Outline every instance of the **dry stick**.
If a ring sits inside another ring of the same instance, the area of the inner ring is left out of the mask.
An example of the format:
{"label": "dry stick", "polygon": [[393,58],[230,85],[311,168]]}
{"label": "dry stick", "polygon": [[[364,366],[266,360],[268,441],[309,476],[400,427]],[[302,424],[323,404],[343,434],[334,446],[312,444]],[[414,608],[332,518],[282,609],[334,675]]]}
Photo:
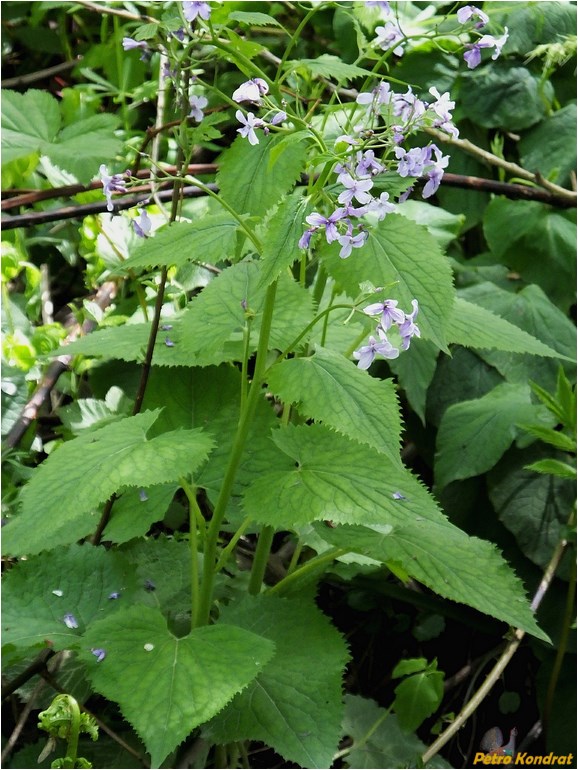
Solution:
{"label": "dry stick", "polygon": [[[484,682],[471,699],[464,707],[458,716],[427,750],[422,756],[424,766],[454,736],[476,710],[498,680],[518,648],[525,634],[522,629],[516,628],[513,634],[513,638],[506,646],[502,654],[486,678]],[[541,603],[554,577],[563,555],[568,544],[568,540],[561,540],[558,544],[546,569],[531,604],[531,609],[535,612]]]}
{"label": "dry stick", "polygon": [[45,670],[48,660],[55,655],[54,649],[44,648],[26,669],[16,676],[13,680],[2,686],[1,693],[2,701],[25,684],[29,679]]}
{"label": "dry stick", "polygon": [[2,80],[0,84],[2,88],[15,88],[42,80],[67,71],[71,69],[82,61],[83,56],[78,56],[75,60],[62,62],[62,63],[34,72],[19,76]]}
{"label": "dry stick", "polygon": [[40,679],[34,688],[15,726],[0,755],[0,760],[3,764],[12,751],[24,727],[30,713],[35,706],[35,702],[40,692],[45,685],[44,681]]}
{"label": "dry stick", "polygon": [[84,7],[97,13],[102,14],[114,15],[131,20],[159,24],[159,20],[153,17],[144,14],[140,15],[134,14],[127,11],[112,8],[83,0],[76,0],[76,4]]}
{"label": "dry stick", "polygon": [[[50,393],[61,374],[68,369],[72,359],[72,355],[65,354],[57,357],[48,367],[30,400],[28,402],[7,435],[5,445],[9,447],[16,447],[32,422],[37,418],[39,410]],[[99,288],[95,297],[94,302],[103,310],[110,305],[116,295],[117,286],[113,281],[107,281]],[[97,326],[93,320],[88,320],[83,323],[82,327],[76,326],[72,332],[67,336],[65,343],[70,342],[77,338],[81,332],[85,334],[90,333]]]}

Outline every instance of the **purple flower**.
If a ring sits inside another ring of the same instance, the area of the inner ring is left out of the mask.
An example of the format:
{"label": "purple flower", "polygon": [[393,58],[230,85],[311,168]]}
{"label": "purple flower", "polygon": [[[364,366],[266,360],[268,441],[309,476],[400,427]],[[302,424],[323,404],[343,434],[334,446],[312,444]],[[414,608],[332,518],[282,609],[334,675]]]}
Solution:
{"label": "purple flower", "polygon": [[371,105],[373,110],[377,110],[378,106],[382,104],[388,104],[391,99],[391,96],[389,83],[385,82],[381,82],[370,92],[362,92],[357,96],[356,101],[358,104],[367,105]]}
{"label": "purple flower", "polygon": [[364,308],[363,312],[370,316],[381,315],[380,326],[386,331],[394,324],[398,325],[404,323],[406,317],[404,312],[401,309],[397,308],[398,302],[392,299],[387,299],[382,302],[374,303]]}
{"label": "purple flower", "polygon": [[346,212],[344,208],[338,208],[327,218],[316,212],[314,212],[306,217],[306,222],[311,225],[316,229],[322,226],[325,226],[325,234],[327,242],[331,243],[339,238],[339,232],[337,228],[336,223],[341,220],[346,216]]}
{"label": "purple flower", "polygon": [[287,119],[287,115],[286,112],[282,111],[278,111],[269,121],[271,125],[278,125]]}
{"label": "purple flower", "polygon": [[129,37],[123,37],[122,44],[124,51],[132,50],[138,48],[145,50],[149,48],[145,41],[137,41]]}
{"label": "purple flower", "polygon": [[357,160],[356,173],[358,177],[370,177],[378,174],[384,171],[384,167],[375,157],[373,150],[368,150],[363,153],[359,150],[356,156]]}
{"label": "purple flower", "polygon": [[419,338],[421,335],[419,328],[415,323],[415,319],[418,313],[418,301],[413,298],[412,303],[413,310],[411,314],[406,314],[404,322],[399,327],[399,332],[402,338],[401,346],[404,351],[408,349],[410,345],[411,338],[415,336]]}
{"label": "purple flower", "polygon": [[96,657],[97,661],[97,662],[101,662],[106,656],[106,652],[104,649],[100,648],[91,648],[90,650],[92,654]]}
{"label": "purple flower", "polygon": [[148,237],[152,226],[152,223],[145,209],[139,209],[140,215],[138,218],[132,220],[132,224],[135,234],[139,237],[144,238]]}
{"label": "purple flower", "polygon": [[267,94],[269,90],[269,87],[265,80],[259,78],[255,78],[241,84],[232,94],[232,100],[239,103],[246,101],[261,104],[261,97]]}
{"label": "purple flower", "polygon": [[380,9],[381,13],[385,16],[390,14],[391,10],[388,0],[366,0],[365,4],[367,8],[368,7],[376,7]]}
{"label": "purple flower", "polygon": [[183,42],[185,38],[185,32],[184,28],[180,27],[180,28],[172,32],[173,36],[177,38],[180,42]]}
{"label": "purple flower", "polygon": [[200,123],[203,119],[204,115],[203,110],[208,104],[208,100],[205,96],[191,95],[189,99],[191,110],[188,117],[192,117],[196,122]]}
{"label": "purple flower", "polygon": [[423,148],[413,148],[407,151],[400,147],[394,147],[394,153],[399,162],[397,170],[401,177],[405,177],[409,176],[418,177],[423,174],[425,165],[429,159],[430,154],[427,147]]}
{"label": "purple flower", "polygon": [[112,193],[117,192],[123,193],[126,192],[126,177],[128,173],[127,171],[124,175],[117,174],[109,175],[105,164],[100,165],[100,174],[103,187],[103,192],[107,200],[107,210],[111,213],[114,209],[112,201]]}
{"label": "purple flower", "polygon": [[377,331],[380,339],[379,341],[372,336],[369,337],[369,344],[361,348],[353,353],[353,357],[358,361],[358,368],[366,370],[370,367],[377,354],[387,359],[396,359],[399,355],[399,350],[393,347],[387,339],[386,334],[378,327]]}
{"label": "purple flower", "polygon": [[452,117],[450,110],[455,109],[455,101],[451,101],[449,92],[445,92],[442,96],[435,87],[431,87],[428,92],[436,98],[436,101],[429,105],[429,108],[433,110],[438,117],[444,122],[451,121]]}
{"label": "purple flower", "polygon": [[175,346],[175,343],[167,336],[164,341],[165,346],[171,348]]}
{"label": "purple flower", "polygon": [[507,26],[505,32],[500,38],[495,38],[490,35],[483,35],[478,41],[473,44],[466,44],[467,51],[464,54],[464,59],[467,63],[469,69],[474,69],[481,63],[481,49],[486,48],[495,48],[494,52],[491,57],[493,60],[497,59],[501,52],[503,46],[507,40],[509,35]]}
{"label": "purple flower", "polygon": [[66,613],[63,619],[64,624],[70,629],[78,629],[78,623],[76,619],[72,613]]}
{"label": "purple flower", "polygon": [[251,145],[257,145],[259,142],[254,129],[263,127],[266,124],[260,119],[255,117],[253,113],[249,112],[246,117],[244,115],[241,110],[237,110],[235,114],[238,121],[243,124],[242,128],[237,129],[237,131],[242,137],[246,137]]}
{"label": "purple flower", "polygon": [[400,117],[403,123],[407,123],[411,120],[417,121],[426,111],[426,106],[423,101],[414,95],[410,86],[405,94],[393,94],[393,113],[395,117]]}
{"label": "purple flower", "polygon": [[145,502],[149,499],[145,489],[140,488],[142,489],[139,489],[139,498],[141,502]]}
{"label": "purple flower", "polygon": [[393,493],[392,494],[392,498],[396,500],[405,500],[407,499],[401,492],[397,491]]}
{"label": "purple flower", "polygon": [[460,24],[464,24],[473,17],[477,17],[481,20],[474,25],[478,28],[485,26],[489,21],[489,17],[481,10],[474,6],[467,5],[461,8],[457,11],[457,18]]}
{"label": "purple flower", "polygon": [[304,232],[299,241],[298,245],[300,249],[308,249],[311,239],[317,228],[309,228]]}
{"label": "purple flower", "polygon": [[388,213],[394,212],[395,208],[394,204],[388,202],[389,198],[389,193],[383,192],[379,197],[372,200],[367,207],[369,212],[376,214],[378,221],[382,221]]}
{"label": "purple flower", "polygon": [[347,258],[351,253],[353,248],[361,248],[367,239],[368,233],[362,230],[358,234],[354,236],[349,232],[344,235],[340,235],[337,240],[342,247],[340,251],[339,256],[343,259]]}
{"label": "purple flower", "polygon": [[425,148],[430,150],[430,159],[432,149],[437,159],[427,165],[426,170],[428,180],[424,187],[422,194],[422,198],[428,198],[436,192],[440,184],[444,173],[444,169],[448,166],[449,156],[443,156],[441,152],[437,146],[432,144]]}
{"label": "purple flower", "polygon": [[[168,331],[172,330],[173,326],[170,324],[164,324],[159,328],[163,331]],[[142,490],[143,492],[145,491],[143,490]]]}
{"label": "purple flower", "polygon": [[395,22],[388,20],[385,25],[376,27],[375,31],[378,35],[374,43],[384,50],[388,50],[393,48],[393,53],[397,56],[402,56],[404,52],[403,47],[396,44],[405,38],[399,27]]}
{"label": "purple flower", "polygon": [[346,189],[338,197],[338,203],[347,204],[351,203],[354,197],[361,204],[369,203],[373,196],[368,192],[373,186],[373,181],[370,179],[357,180],[348,174],[341,174],[339,180]]}
{"label": "purple flower", "polygon": [[116,600],[120,598],[120,592],[116,591],[109,594],[108,599],[111,600]]}
{"label": "purple flower", "polygon": [[211,14],[211,8],[208,2],[200,2],[192,0],[184,0],[183,5],[183,12],[187,21],[192,22],[199,16],[204,20],[208,20]]}

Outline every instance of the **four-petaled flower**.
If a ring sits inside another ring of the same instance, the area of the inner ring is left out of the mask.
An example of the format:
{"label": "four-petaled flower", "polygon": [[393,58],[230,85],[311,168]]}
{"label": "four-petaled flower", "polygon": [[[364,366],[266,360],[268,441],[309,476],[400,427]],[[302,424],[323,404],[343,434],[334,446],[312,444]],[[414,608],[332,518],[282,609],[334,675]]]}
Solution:
{"label": "four-petaled flower", "polygon": [[370,367],[377,354],[387,359],[396,359],[399,355],[399,350],[393,347],[388,340],[384,331],[378,326],[377,333],[378,331],[379,340],[372,336],[369,337],[369,344],[361,348],[353,353],[353,357],[358,361],[358,368],[366,370]]}
{"label": "four-petaled flower", "polygon": [[241,110],[237,110],[235,114],[238,121],[243,124],[242,128],[237,129],[237,132],[243,137],[247,138],[250,144],[253,145],[260,144],[254,129],[264,127],[265,125],[264,121],[256,117],[253,113],[249,112],[246,117]]}
{"label": "four-petaled flower", "polygon": [[136,41],[135,39],[128,37],[124,37],[122,41],[122,45],[125,52],[131,50],[138,48],[145,50],[149,49],[148,48],[148,44],[144,41]]}
{"label": "four-petaled flower", "polygon": [[254,78],[245,82],[234,91],[231,97],[233,101],[240,103],[246,101],[261,104],[261,97],[268,93],[269,87],[265,80],[261,78]]}
{"label": "four-petaled flower", "polygon": [[347,258],[351,253],[353,248],[360,248],[364,245],[368,235],[367,231],[362,230],[355,236],[350,232],[339,236],[337,240],[342,247],[340,251],[339,256],[343,259]]}
{"label": "four-petaled flower", "polygon": [[112,193],[117,192],[123,193],[126,192],[126,178],[128,172],[124,175],[117,174],[109,175],[105,164],[100,165],[100,174],[103,187],[103,192],[107,200],[107,210],[111,213],[114,209],[112,201]]}
{"label": "four-petaled flower", "polygon": [[499,38],[495,38],[490,35],[484,35],[479,40],[472,44],[466,44],[467,51],[464,54],[464,59],[467,63],[469,69],[474,69],[481,63],[481,49],[486,48],[495,48],[494,53],[492,55],[492,60],[496,60],[500,54],[503,47],[507,40],[509,35],[508,28],[505,26],[503,35]]}
{"label": "four-petaled flower", "polygon": [[401,346],[404,351],[408,349],[412,337],[422,337],[419,328],[415,323],[415,319],[418,313],[418,301],[414,298],[412,301],[413,312],[410,314],[406,314],[404,322],[399,327],[399,332],[402,339]]}
{"label": "four-petaled flower", "polygon": [[402,46],[397,44],[404,39],[404,36],[397,24],[389,19],[385,24],[385,25],[376,27],[375,31],[377,35],[375,42],[378,46],[384,50],[388,50],[393,48],[393,53],[397,56],[403,56],[404,50]]}
{"label": "four-petaled flower", "polygon": [[396,300],[387,299],[382,302],[374,303],[364,308],[363,312],[370,316],[381,315],[380,326],[386,331],[390,328],[392,324],[400,324],[404,323],[406,317],[404,312],[397,307],[398,303]]}
{"label": "four-petaled flower", "polygon": [[203,20],[208,20],[211,14],[211,8],[208,2],[201,2],[194,0],[184,0],[183,5],[183,12],[186,20],[190,22],[194,21],[199,15]]}
{"label": "four-petaled flower", "polygon": [[306,221],[316,229],[317,227],[325,226],[325,234],[327,242],[331,243],[339,238],[339,232],[337,228],[336,223],[341,220],[346,216],[346,212],[344,208],[337,208],[328,218],[316,212],[314,212],[306,217]]}
{"label": "four-petaled flower", "polygon": [[133,230],[138,237],[144,238],[148,237],[152,227],[152,223],[145,209],[141,208],[139,211],[140,216],[132,220]]}
{"label": "four-petaled flower", "polygon": [[203,119],[204,115],[203,110],[208,104],[208,101],[206,97],[193,94],[190,96],[189,101],[191,109],[189,116],[193,118],[196,122],[200,123]]}
{"label": "four-petaled flower", "polygon": [[475,23],[475,27],[478,28],[485,26],[489,21],[489,17],[481,10],[474,6],[467,5],[461,8],[457,11],[457,18],[460,24],[464,24],[473,17],[477,17],[480,21]]}
{"label": "four-petaled flower", "polygon": [[351,203],[354,197],[361,204],[369,203],[372,199],[372,195],[368,192],[373,186],[373,181],[370,179],[356,179],[347,173],[339,175],[339,181],[346,189],[338,197],[338,203],[347,204]]}

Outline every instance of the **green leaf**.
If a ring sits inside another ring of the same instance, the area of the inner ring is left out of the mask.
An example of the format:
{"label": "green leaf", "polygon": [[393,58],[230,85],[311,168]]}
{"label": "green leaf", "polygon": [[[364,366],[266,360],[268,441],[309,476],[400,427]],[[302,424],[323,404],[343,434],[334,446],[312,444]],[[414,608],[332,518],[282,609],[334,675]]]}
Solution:
{"label": "green leaf", "polygon": [[[413,514],[437,520],[442,516],[433,498],[407,470],[387,456],[336,433],[323,426],[292,426],[274,431],[272,437],[276,445],[286,456],[284,469],[265,472],[248,487],[244,499],[245,508],[255,521],[285,528],[297,527],[316,520],[331,520],[335,522],[370,522],[384,524],[394,524]],[[393,498],[394,493],[401,493],[404,499]],[[277,453],[271,451],[270,456],[275,457]]]}
{"label": "green leaf", "polygon": [[576,169],[576,135],[577,113],[576,104],[569,104],[555,112],[522,136],[519,143],[520,161],[524,168],[535,170],[539,169],[543,177],[562,185],[568,184],[570,180],[570,174]]}
{"label": "green leaf", "polygon": [[288,267],[301,256],[302,252],[298,245],[299,240],[304,230],[304,219],[312,209],[308,199],[303,197],[300,191],[296,191],[282,202],[267,226],[262,257],[263,263],[259,287],[267,286],[278,277],[283,270]]}
{"label": "green leaf", "polygon": [[275,643],[276,655],[252,684],[206,727],[211,739],[219,743],[250,739],[264,741],[286,759],[306,768],[325,768],[330,766],[341,735],[343,670],[348,658],[347,648],[341,636],[313,603],[296,600],[260,596],[246,598],[242,602],[223,608],[222,621],[237,626]]}
{"label": "green leaf", "polygon": [[263,215],[273,206],[292,188],[302,171],[307,147],[306,142],[294,143],[288,142],[274,163],[271,163],[271,151],[283,143],[283,136],[279,135],[259,138],[259,144],[255,146],[248,145],[246,138],[238,137],[230,147],[222,154],[217,181],[221,194],[240,214],[247,213],[257,216]]}
{"label": "green leaf", "polygon": [[114,157],[122,149],[122,141],[114,134],[120,123],[119,117],[107,113],[93,116],[79,121],[63,129],[58,137],[58,141],[43,146],[42,151],[54,164],[74,174],[80,183],[87,184],[97,175],[99,165]]}
{"label": "green leaf", "polygon": [[518,423],[530,421],[537,416],[536,407],[531,402],[529,390],[526,386],[503,383],[481,398],[473,401],[466,401],[449,407],[442,418],[437,437],[437,448],[435,468],[436,483],[441,489],[452,481],[479,475],[491,469],[505,452],[516,436],[516,427]]}
{"label": "green leaf", "polygon": [[[4,645],[14,645],[20,647],[50,644],[56,651],[76,646],[88,626],[95,620],[117,611],[117,602],[123,602],[123,597],[117,600],[109,600],[108,595],[134,583],[134,569],[121,555],[86,544],[58,548],[51,552],[38,555],[14,565],[3,577],[2,641]],[[64,622],[65,614],[72,614],[78,623],[78,629],[69,629]]]}
{"label": "green leaf", "polygon": [[145,436],[160,412],[155,411],[121,419],[115,423],[82,435],[58,448],[40,467],[22,493],[22,511],[5,529],[3,546],[10,553],[35,553],[62,543],[70,542],[68,528],[70,521],[77,520],[90,512],[122,487],[140,487],[174,480],[195,470],[205,460],[213,445],[211,439],[200,430],[177,430],[148,440]]}
{"label": "green leaf", "polygon": [[523,330],[481,306],[476,305],[458,297],[455,302],[453,312],[448,323],[447,332],[448,340],[466,347],[494,349],[523,354],[529,354],[556,358],[565,357]]}
{"label": "green leaf", "polygon": [[392,380],[380,381],[369,376],[347,361],[343,356],[321,347],[317,347],[314,356],[285,360],[273,367],[268,374],[269,389],[287,403],[295,403],[299,412],[304,416],[318,420],[342,434],[371,446],[388,456],[394,465],[399,463],[401,427],[399,408]]}
{"label": "green leaf", "polygon": [[[427,747],[414,735],[402,732],[397,717],[388,710],[380,707],[372,700],[349,694],[345,697],[345,717],[343,725],[344,734],[352,739],[353,743],[347,756],[347,762],[349,767],[367,770],[378,768],[421,767],[421,758]],[[451,767],[438,755],[431,760],[425,767]]]}
{"label": "green leaf", "polygon": [[523,629],[541,639],[549,639],[537,626],[521,583],[501,556],[493,544],[467,535],[440,515],[437,520],[409,514],[387,531],[382,527],[345,525],[332,528],[315,525],[317,531],[327,542],[388,564],[399,564],[410,575],[444,598],[463,603],[491,616]]}
{"label": "green leaf", "polygon": [[385,286],[385,296],[398,300],[401,308],[409,311],[412,299],[417,298],[420,308],[417,321],[423,338],[432,340],[438,347],[445,349],[445,326],[451,314],[454,300],[454,293],[451,270],[447,259],[432,236],[422,227],[399,215],[392,214],[371,231],[364,247],[355,250],[347,260],[340,259],[336,246],[323,246],[321,250],[329,272],[352,298],[358,296],[360,280],[370,281],[376,286]]}
{"label": "green leaf", "polygon": [[518,427],[544,442],[563,451],[576,453],[576,440],[565,434],[553,429],[545,427],[541,425],[519,424]]}
{"label": "green leaf", "polygon": [[168,754],[196,727],[211,718],[252,681],[273,655],[275,645],[270,641],[240,628],[222,624],[194,629],[187,637],[177,638],[168,630],[165,619],[157,609],[135,606],[92,625],[84,640],[88,647],[106,650],[106,658],[100,662],[87,650],[83,649],[79,653],[87,665],[89,676],[95,689],[106,697],[118,703],[125,717],[134,727],[151,755],[151,767],[159,767]]}
{"label": "green leaf", "polygon": [[397,206],[397,212],[408,219],[426,227],[428,231],[436,240],[442,249],[447,248],[460,234],[465,218],[463,214],[458,215],[450,213],[443,208],[422,201],[410,199]]}
{"label": "green leaf", "polygon": [[428,389],[435,374],[439,352],[438,348],[432,343],[426,340],[414,339],[409,349],[398,358],[387,362],[397,377],[400,385],[403,389],[410,404],[425,426],[425,411]]}
{"label": "green leaf", "polygon": [[283,28],[279,21],[267,14],[259,12],[254,12],[234,11],[229,14],[228,18],[232,20],[241,22],[248,25],[257,26],[274,26]]}
{"label": "green leaf", "polygon": [[57,100],[47,92],[38,90],[30,90],[23,94],[14,91],[2,90],[2,164],[7,163],[13,160],[39,151],[45,144],[53,141],[60,127],[60,114]]}
{"label": "green leaf", "polygon": [[141,496],[141,490],[129,489],[115,502],[111,518],[103,533],[103,540],[118,543],[124,543],[134,538],[146,535],[152,524],[162,520],[178,486],[173,483],[152,486],[142,489],[146,496]]}
{"label": "green leaf", "polygon": [[559,478],[576,480],[577,475],[576,468],[566,463],[552,459],[545,459],[526,466],[527,469],[538,473],[554,475]]}
{"label": "green leaf", "polygon": [[286,64],[290,71],[302,69],[306,69],[315,77],[322,77],[340,82],[346,82],[359,77],[367,78],[372,75],[371,71],[345,62],[337,56],[327,54],[323,54],[315,59],[302,59],[290,61]]}
{"label": "green leaf", "polygon": [[444,676],[443,672],[437,670],[437,661],[428,665],[424,659],[412,659],[403,661],[395,667],[392,677],[396,678],[410,674],[395,689],[395,699],[392,707],[397,715],[400,726],[409,733],[419,727],[425,719],[436,711],[442,701],[444,689],[443,684]]}
{"label": "green leaf", "polygon": [[162,229],[151,238],[141,242],[130,257],[119,266],[119,270],[123,272],[134,268],[160,266],[181,266],[190,262],[197,261],[215,264],[230,257],[234,254],[239,223],[228,214],[216,214],[204,217],[193,223],[184,222],[176,223]]}

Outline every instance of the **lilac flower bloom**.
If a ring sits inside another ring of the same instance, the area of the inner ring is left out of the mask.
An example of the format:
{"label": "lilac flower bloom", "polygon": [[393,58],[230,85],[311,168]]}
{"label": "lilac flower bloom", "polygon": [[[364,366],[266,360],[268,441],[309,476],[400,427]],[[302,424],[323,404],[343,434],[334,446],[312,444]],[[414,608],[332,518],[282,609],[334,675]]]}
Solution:
{"label": "lilac flower bloom", "polygon": [[405,202],[409,197],[413,191],[414,187],[414,184],[411,184],[407,189],[407,190],[402,193],[398,196],[398,202],[401,203]]}
{"label": "lilac flower bloom", "polygon": [[447,167],[449,160],[449,156],[443,156],[441,152],[437,146],[429,144],[430,158],[432,149],[437,159],[427,166],[427,174],[428,180],[424,187],[422,194],[423,198],[428,198],[436,192],[440,184],[444,173],[444,169]]}
{"label": "lilac flower bloom", "polygon": [[254,129],[263,127],[266,124],[260,119],[255,117],[253,113],[249,112],[246,117],[244,115],[241,110],[237,110],[235,114],[238,121],[243,124],[242,128],[237,129],[237,131],[242,137],[246,137],[251,145],[257,145],[259,142]]}
{"label": "lilac flower bloom", "polygon": [[165,346],[171,348],[175,346],[175,343],[167,336],[164,341]]}
{"label": "lilac flower bloom", "polygon": [[425,113],[426,109],[425,103],[413,94],[411,87],[410,86],[405,94],[393,94],[393,113],[395,117],[400,117],[403,123],[407,123],[411,120],[415,121]]}
{"label": "lilac flower bloom", "polygon": [[287,119],[287,114],[283,111],[278,111],[269,121],[271,125],[278,125],[280,124]]}
{"label": "lilac flower bloom", "polygon": [[464,24],[473,17],[477,17],[480,21],[475,24],[475,28],[479,28],[485,26],[489,21],[489,17],[481,10],[474,6],[467,5],[461,8],[457,11],[457,19],[460,24]]}
{"label": "lilac flower bloom", "polygon": [[397,171],[401,177],[413,176],[418,177],[423,174],[425,165],[429,159],[430,154],[427,148],[413,148],[407,151],[400,147],[394,147],[394,153],[399,162]]}
{"label": "lilac flower bloom", "polygon": [[444,122],[451,121],[452,117],[450,110],[455,109],[455,101],[451,101],[449,92],[445,92],[442,96],[435,87],[431,87],[428,92],[436,98],[436,101],[429,105],[429,108],[433,110],[438,117]]}
{"label": "lilac flower bloom", "polygon": [[185,31],[182,27],[172,32],[173,36],[177,38],[180,42],[183,42],[185,38]]}
{"label": "lilac flower bloom", "polygon": [[356,101],[358,104],[367,105],[372,105],[373,109],[377,109],[378,106],[382,104],[387,104],[391,101],[391,96],[389,83],[383,81],[370,92],[362,92],[357,96]]}
{"label": "lilac flower bloom", "polygon": [[208,104],[208,100],[205,96],[191,95],[189,99],[191,110],[188,117],[192,117],[196,122],[200,123],[203,119],[204,115],[203,110]]}
{"label": "lilac flower bloom", "polygon": [[211,8],[209,4],[210,3],[191,0],[184,0],[183,5],[183,12],[186,19],[190,22],[194,21],[199,15],[203,20],[208,20],[211,14]]}
{"label": "lilac flower bloom", "polygon": [[356,173],[359,178],[376,175],[384,171],[384,167],[375,157],[373,150],[368,150],[364,153],[358,150],[356,157],[358,162],[356,168]]}
{"label": "lilac flower bloom", "polygon": [[386,25],[376,27],[375,31],[378,35],[374,42],[383,50],[388,50],[393,48],[393,53],[397,56],[402,56],[404,52],[403,47],[396,44],[405,38],[397,24],[389,19],[385,24]]}
{"label": "lilac flower bloom", "polygon": [[354,236],[350,233],[344,235],[340,235],[337,240],[342,247],[340,251],[339,256],[343,259],[347,258],[351,253],[353,248],[361,248],[367,239],[368,233],[362,230],[358,234]]}
{"label": "lilac flower bloom", "polygon": [[232,100],[239,103],[246,101],[261,104],[261,97],[268,93],[269,87],[265,80],[259,78],[255,78],[241,84],[232,94]]}
{"label": "lilac flower bloom", "polygon": [[109,594],[108,599],[111,600],[116,600],[120,598],[120,592],[116,591]]}
{"label": "lilac flower bloom", "polygon": [[106,656],[106,652],[104,649],[100,648],[91,648],[91,653],[96,657],[97,661],[97,662],[101,662]]}
{"label": "lilac flower bloom", "polygon": [[376,355],[380,355],[387,359],[396,359],[399,355],[399,350],[393,347],[382,330],[378,328],[379,341],[372,336],[369,337],[369,344],[361,348],[353,353],[353,357],[358,361],[358,368],[366,370],[370,367]]}
{"label": "lilac flower bloom", "polygon": [[388,0],[366,0],[365,4],[367,8],[368,7],[375,7],[379,8],[383,15],[390,15],[391,10]]}
{"label": "lilac flower bloom", "polygon": [[382,302],[374,303],[364,308],[363,312],[370,316],[381,315],[380,324],[385,332],[394,324],[398,325],[404,323],[406,316],[402,309],[397,308],[398,302],[392,299],[387,299]]}
{"label": "lilac flower bloom", "polygon": [[139,489],[139,499],[141,502],[145,502],[149,499],[145,489],[140,488],[142,489]]}
{"label": "lilac flower bloom", "polygon": [[397,491],[393,493],[392,494],[392,498],[396,500],[405,500],[407,499],[401,492]]}
{"label": "lilac flower bloom", "polygon": [[368,192],[373,186],[373,181],[370,179],[356,180],[349,174],[345,175],[341,174],[339,180],[346,189],[338,197],[338,202],[344,204],[350,204],[354,197],[361,204],[369,203],[373,196]]}
{"label": "lilac flower bloom", "polygon": [[492,60],[496,60],[500,55],[502,49],[509,37],[509,32],[508,27],[504,27],[504,34],[499,38],[494,38],[494,42],[495,50],[492,56]]}
{"label": "lilac flower bloom", "polygon": [[317,228],[308,228],[303,234],[300,239],[298,243],[299,248],[304,249],[308,248],[312,237]]}
{"label": "lilac flower bloom", "polygon": [[78,629],[78,623],[75,617],[70,613],[66,613],[63,619],[64,624],[70,629]]}
{"label": "lilac flower bloom", "polygon": [[148,237],[152,226],[152,223],[145,209],[139,209],[140,215],[138,218],[132,220],[132,224],[135,234],[139,237],[144,238]]}
{"label": "lilac flower bloom", "polygon": [[138,48],[145,50],[149,48],[145,41],[137,41],[129,37],[123,37],[122,44],[124,51],[132,50]]}
{"label": "lilac flower bloom", "polygon": [[117,192],[123,193],[126,192],[126,179],[120,174],[109,175],[105,164],[100,165],[100,174],[103,187],[103,192],[107,200],[107,210],[111,213],[114,209],[112,201],[112,193]]}
{"label": "lilac flower bloom", "polygon": [[374,198],[366,209],[377,216],[378,223],[385,219],[387,214],[391,214],[392,211],[395,211],[395,206],[389,202],[389,193],[383,191],[379,197],[380,198]]}
{"label": "lilac flower bloom", "polygon": [[418,313],[418,301],[413,298],[412,303],[413,310],[411,314],[405,314],[405,320],[399,327],[399,332],[402,339],[401,346],[404,351],[408,349],[410,345],[411,338],[415,336],[419,338],[421,335],[419,328],[415,323],[415,319]]}
{"label": "lilac flower bloom", "polygon": [[336,223],[341,220],[346,216],[346,210],[343,208],[338,208],[327,218],[316,212],[314,212],[306,217],[306,222],[316,228],[323,226],[325,226],[325,234],[327,242],[331,243],[339,238],[339,232],[337,228]]}
{"label": "lilac flower bloom", "polygon": [[[172,330],[173,326],[170,324],[164,324],[159,328],[163,331],[168,331]],[[144,492],[144,490],[139,490],[142,492]]]}
{"label": "lilac flower bloom", "polygon": [[467,63],[469,69],[474,69],[481,63],[481,49],[488,48],[495,48],[494,52],[491,57],[493,60],[497,59],[501,52],[503,46],[507,40],[509,35],[507,26],[505,32],[500,38],[495,38],[490,35],[483,35],[478,41],[473,44],[466,44],[466,48],[471,49],[464,52],[464,59]]}

